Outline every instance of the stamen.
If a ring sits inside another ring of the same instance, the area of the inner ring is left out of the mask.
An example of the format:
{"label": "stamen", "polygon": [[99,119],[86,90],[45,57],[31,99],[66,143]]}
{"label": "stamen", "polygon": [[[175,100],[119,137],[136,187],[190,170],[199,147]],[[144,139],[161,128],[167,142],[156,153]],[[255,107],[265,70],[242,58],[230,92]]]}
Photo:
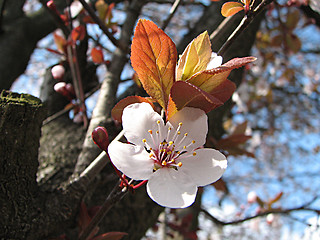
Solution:
{"label": "stamen", "polygon": [[146,139],[143,139],[142,142],[146,143]]}
{"label": "stamen", "polygon": [[180,168],[182,165],[182,163],[180,162],[177,164]]}
{"label": "stamen", "polygon": [[168,165],[167,164],[167,163],[164,159],[162,162],[163,167],[164,166]]}
{"label": "stamen", "polygon": [[148,131],[152,136],[152,130],[148,130]]}
{"label": "stamen", "polygon": [[192,152],[194,153],[191,155],[196,156],[196,152]]}

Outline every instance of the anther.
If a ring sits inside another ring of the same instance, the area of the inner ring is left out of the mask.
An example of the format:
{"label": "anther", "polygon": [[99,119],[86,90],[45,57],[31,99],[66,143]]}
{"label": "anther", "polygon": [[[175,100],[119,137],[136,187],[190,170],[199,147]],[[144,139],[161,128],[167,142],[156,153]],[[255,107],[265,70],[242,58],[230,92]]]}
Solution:
{"label": "anther", "polygon": [[194,153],[191,155],[196,156],[196,152],[192,152]]}
{"label": "anther", "polygon": [[163,167],[164,166],[168,165],[167,164],[167,163],[164,159],[162,162]]}
{"label": "anther", "polygon": [[157,120],[157,124],[160,124],[160,120]]}
{"label": "anther", "polygon": [[146,143],[146,139],[143,139],[142,142]]}
{"label": "anther", "polygon": [[182,163],[180,162],[176,165],[180,167],[182,166]]}
{"label": "anther", "polygon": [[149,133],[152,134],[152,130],[148,130]]}

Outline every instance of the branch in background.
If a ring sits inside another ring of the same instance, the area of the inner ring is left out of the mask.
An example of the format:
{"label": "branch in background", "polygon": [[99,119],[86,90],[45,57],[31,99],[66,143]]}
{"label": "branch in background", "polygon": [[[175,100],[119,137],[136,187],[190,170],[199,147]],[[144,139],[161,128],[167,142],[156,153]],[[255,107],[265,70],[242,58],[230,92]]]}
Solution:
{"label": "branch in background", "polygon": [[161,30],[165,30],[165,29],[168,25],[170,21],[174,15],[176,11],[177,10],[179,5],[181,4],[182,0],[175,0],[175,1],[172,6],[171,8],[168,16],[167,19],[165,19],[161,28],[163,29]]}
{"label": "branch in background", "polygon": [[206,210],[202,208],[201,210],[205,215],[207,217],[215,223],[215,224],[224,226],[227,225],[233,225],[242,223],[252,219],[260,217],[265,216],[271,213],[276,214],[288,214],[295,211],[310,211],[314,212],[318,214],[320,213],[320,209],[310,208],[309,206],[313,203],[318,199],[318,196],[317,196],[310,201],[304,204],[299,207],[284,209],[278,208],[280,209],[274,209],[268,210],[252,216],[232,221],[222,221],[218,219],[212,215]]}
{"label": "branch in background", "polygon": [[110,33],[108,28],[106,26],[96,14],[92,8],[84,1],[86,0],[79,0],[83,6],[95,23],[97,23],[99,27],[109,39],[115,46],[119,48],[124,52],[129,52],[129,47],[121,40],[122,39],[118,40]]}
{"label": "branch in background", "polygon": [[111,109],[114,105],[116,97],[115,96],[120,80],[120,76],[124,67],[128,60],[127,55],[127,51],[131,42],[131,38],[134,28],[136,21],[145,2],[146,1],[140,0],[133,0],[127,10],[127,16],[121,31],[120,42],[125,43],[124,52],[122,48],[118,47],[114,53],[111,61],[111,65],[108,69],[105,79],[103,81],[97,103],[93,111],[92,116],[83,145],[82,150],[78,158],[76,166],[74,172],[76,176],[81,173],[99,153],[100,150],[96,147],[91,138],[91,134],[94,129],[98,126],[104,126],[107,120],[110,116]]}
{"label": "branch in background", "polygon": [[249,11],[244,17],[241,22],[231,35],[229,37],[222,47],[220,49],[217,54],[221,56],[223,56],[226,51],[238,37],[248,26],[257,15],[269,4],[274,0],[263,0],[253,11]]}
{"label": "branch in background", "polygon": [[1,3],[0,10],[0,35],[3,31],[3,27],[2,25],[4,12],[6,1],[7,0],[3,0]]}

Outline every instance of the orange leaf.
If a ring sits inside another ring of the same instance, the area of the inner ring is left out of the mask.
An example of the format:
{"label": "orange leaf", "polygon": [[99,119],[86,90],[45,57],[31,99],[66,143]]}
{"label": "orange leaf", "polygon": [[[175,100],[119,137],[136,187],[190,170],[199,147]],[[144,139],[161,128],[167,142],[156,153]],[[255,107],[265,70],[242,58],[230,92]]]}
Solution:
{"label": "orange leaf", "polygon": [[97,64],[100,64],[104,62],[104,58],[102,50],[97,48],[92,48],[91,53],[92,61]]}
{"label": "orange leaf", "polygon": [[153,107],[154,107],[152,102],[151,99],[146,98],[138,96],[129,96],[119,101],[114,107],[111,112],[112,118],[117,121],[122,122],[122,117],[123,109],[129,105],[135,103],[140,103],[144,102],[148,103]]}
{"label": "orange leaf", "polygon": [[65,38],[61,36],[56,33],[53,33],[54,41],[56,45],[59,52],[64,53],[65,53],[65,47],[67,43],[66,39]]}
{"label": "orange leaf", "polygon": [[71,33],[71,37],[74,42],[78,40],[81,40],[79,41],[83,40],[86,34],[86,30],[85,26],[81,25],[79,25],[79,26],[73,29]]}
{"label": "orange leaf", "polygon": [[134,35],[131,48],[131,60],[133,68],[137,73],[142,84],[146,92],[160,104],[162,108],[166,109],[169,98],[170,90],[174,81],[177,57],[177,53],[175,45],[171,39],[159,28],[152,22],[147,20],[139,20]]}
{"label": "orange leaf", "polygon": [[237,13],[242,10],[244,10],[244,6],[241,3],[237,2],[228,2],[224,4],[223,5],[221,9],[221,14],[225,17],[231,16]]}

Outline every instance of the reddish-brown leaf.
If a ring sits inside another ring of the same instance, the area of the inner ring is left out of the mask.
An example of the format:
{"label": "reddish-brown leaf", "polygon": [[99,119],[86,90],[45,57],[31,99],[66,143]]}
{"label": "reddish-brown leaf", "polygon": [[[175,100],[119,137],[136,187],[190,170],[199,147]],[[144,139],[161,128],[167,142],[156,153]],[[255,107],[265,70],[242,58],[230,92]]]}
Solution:
{"label": "reddish-brown leaf", "polygon": [[100,64],[104,62],[104,58],[102,50],[97,48],[92,48],[91,53],[92,61],[97,64]]}
{"label": "reddish-brown leaf", "polygon": [[205,111],[206,112],[208,112],[222,105],[223,103],[222,101],[197,87],[187,82],[182,81],[178,81],[173,84],[171,91],[171,95],[172,99],[176,106],[177,110],[181,110],[184,107],[192,107],[199,108]]}
{"label": "reddish-brown leaf", "polygon": [[225,193],[228,193],[228,188],[226,182],[222,179],[224,178],[220,178],[219,180],[211,184],[212,185],[213,185],[216,190],[221,191]]}
{"label": "reddish-brown leaf", "polygon": [[158,101],[162,108],[166,109],[169,98],[170,90],[174,81],[177,57],[177,53],[175,45],[171,39],[159,28],[152,22],[147,20],[139,20],[139,21],[135,30],[134,36],[131,48],[131,60],[133,68],[137,73],[142,84],[147,93],[153,98]]}
{"label": "reddish-brown leaf", "polygon": [[235,14],[244,9],[244,7],[241,3],[237,2],[227,2],[225,3],[224,3],[221,9],[221,14],[225,17],[231,16]]}
{"label": "reddish-brown leaf", "polygon": [[[89,216],[87,208],[84,202],[81,202],[79,216],[78,222],[79,228],[79,235],[81,234],[84,229],[88,226],[91,220],[91,217]],[[96,226],[90,235],[89,239],[93,237],[99,230],[98,226],[97,228]]]}
{"label": "reddish-brown leaf", "polygon": [[109,233],[105,233],[91,239],[92,240],[119,240],[123,238],[124,236],[128,235],[127,233],[123,232],[107,232]]}
{"label": "reddish-brown leaf", "polygon": [[152,102],[150,98],[146,98],[138,96],[130,96],[128,97],[123,99],[117,103],[114,107],[111,112],[112,118],[117,121],[122,122],[122,117],[123,109],[129,105],[135,103],[140,103],[144,102],[148,103],[153,107],[154,107]]}
{"label": "reddish-brown leaf", "polygon": [[225,138],[218,141],[216,145],[219,149],[226,149],[237,146],[244,143],[252,137],[244,134],[234,134],[236,135],[231,135]]}

